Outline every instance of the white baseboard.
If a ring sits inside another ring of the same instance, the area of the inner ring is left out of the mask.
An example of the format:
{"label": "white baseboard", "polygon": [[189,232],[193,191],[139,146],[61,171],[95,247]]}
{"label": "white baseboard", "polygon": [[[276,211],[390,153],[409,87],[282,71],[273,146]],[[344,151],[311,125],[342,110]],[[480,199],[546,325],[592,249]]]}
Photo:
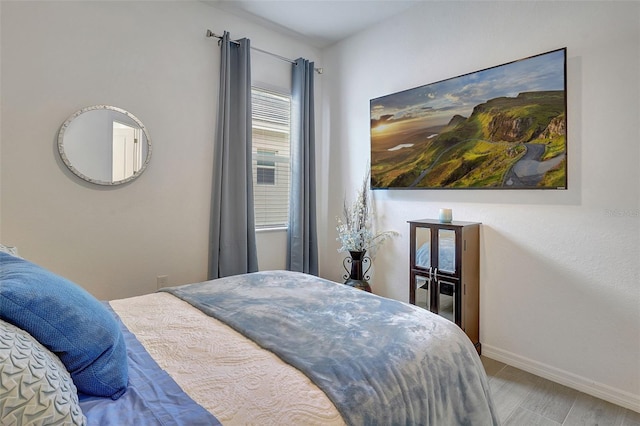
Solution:
{"label": "white baseboard", "polygon": [[542,363],[524,357],[486,344],[482,344],[482,355],[555,382],[637,412],[640,412],[640,396],[624,391],[609,386]]}

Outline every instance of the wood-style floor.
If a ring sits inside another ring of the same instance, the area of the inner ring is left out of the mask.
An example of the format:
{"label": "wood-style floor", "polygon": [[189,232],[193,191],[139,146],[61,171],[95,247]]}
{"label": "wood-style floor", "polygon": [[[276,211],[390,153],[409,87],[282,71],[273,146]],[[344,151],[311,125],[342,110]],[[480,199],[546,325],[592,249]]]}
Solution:
{"label": "wood-style floor", "polygon": [[482,361],[488,376],[494,403],[503,426],[581,426],[585,425],[612,426],[640,426],[640,413],[630,410],[596,398],[486,357],[482,356]]}

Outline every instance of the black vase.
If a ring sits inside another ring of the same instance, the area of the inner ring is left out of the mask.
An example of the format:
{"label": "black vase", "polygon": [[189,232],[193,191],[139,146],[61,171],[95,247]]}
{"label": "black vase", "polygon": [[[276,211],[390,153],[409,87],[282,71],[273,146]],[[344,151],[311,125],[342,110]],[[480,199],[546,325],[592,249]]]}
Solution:
{"label": "black vase", "polygon": [[[344,269],[350,274],[343,277],[346,278],[345,284],[371,293],[371,288],[368,282],[369,276],[366,274],[371,266],[371,259],[366,254],[366,250],[364,251],[350,251],[350,257],[345,258],[343,262]],[[350,263],[350,268],[347,267]]]}

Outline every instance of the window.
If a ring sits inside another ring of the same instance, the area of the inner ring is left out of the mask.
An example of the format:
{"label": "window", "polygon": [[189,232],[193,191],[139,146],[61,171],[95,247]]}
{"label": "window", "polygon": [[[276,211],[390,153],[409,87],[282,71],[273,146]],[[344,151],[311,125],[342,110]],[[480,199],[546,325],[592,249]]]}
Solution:
{"label": "window", "polygon": [[260,88],[252,87],[252,162],[254,181],[254,203],[256,228],[286,227],[288,222],[289,201],[290,163],[290,108],[291,100],[289,95],[267,90]]}
{"label": "window", "polygon": [[257,147],[257,154],[256,183],[259,185],[275,185],[275,179],[276,159],[277,151],[261,149]]}

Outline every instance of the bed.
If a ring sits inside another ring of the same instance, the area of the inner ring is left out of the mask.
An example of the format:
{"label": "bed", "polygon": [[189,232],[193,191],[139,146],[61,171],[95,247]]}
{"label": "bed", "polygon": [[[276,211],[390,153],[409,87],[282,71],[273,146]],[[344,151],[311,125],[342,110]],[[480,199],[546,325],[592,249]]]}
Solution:
{"label": "bed", "polygon": [[244,425],[248,424],[275,425],[499,425],[483,368],[473,344],[455,324],[418,307],[385,298],[313,276],[286,271],[267,271],[163,289],[156,293],[102,303],[75,284],[13,254],[0,252],[0,390],[0,424],[21,424],[25,418],[35,424],[57,423],[99,425]]}

